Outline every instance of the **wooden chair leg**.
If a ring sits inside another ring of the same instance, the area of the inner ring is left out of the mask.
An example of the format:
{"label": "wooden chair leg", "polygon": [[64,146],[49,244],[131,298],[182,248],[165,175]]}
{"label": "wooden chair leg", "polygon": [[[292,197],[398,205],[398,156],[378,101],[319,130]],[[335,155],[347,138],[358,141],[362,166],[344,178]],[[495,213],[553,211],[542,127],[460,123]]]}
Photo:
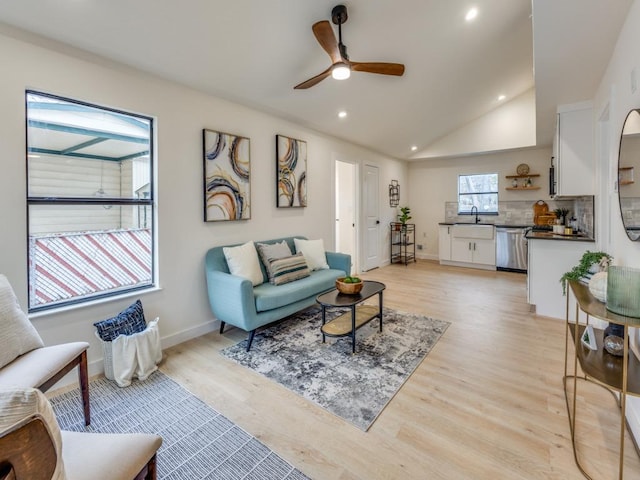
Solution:
{"label": "wooden chair leg", "polygon": [[88,426],[90,425],[90,408],[89,385],[88,372],[87,355],[86,350],[82,352],[78,368],[78,374],[83,406],[84,415],[85,421],[85,425]]}
{"label": "wooden chair leg", "polygon": [[148,467],[147,480],[156,480],[157,478],[157,463],[156,465],[157,457],[155,453],[154,455],[148,464]]}

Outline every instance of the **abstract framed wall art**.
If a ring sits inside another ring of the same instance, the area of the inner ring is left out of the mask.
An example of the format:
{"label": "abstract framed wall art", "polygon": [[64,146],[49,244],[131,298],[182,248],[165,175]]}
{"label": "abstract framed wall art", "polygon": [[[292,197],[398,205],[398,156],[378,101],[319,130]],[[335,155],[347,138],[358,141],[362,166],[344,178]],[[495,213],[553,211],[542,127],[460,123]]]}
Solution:
{"label": "abstract framed wall art", "polygon": [[280,135],[276,135],[277,199],[277,208],[307,207],[307,145],[305,141],[295,139]]}
{"label": "abstract framed wall art", "polygon": [[249,138],[211,130],[203,129],[204,190],[204,222],[219,221],[244,220],[251,218],[250,199],[250,142]]}

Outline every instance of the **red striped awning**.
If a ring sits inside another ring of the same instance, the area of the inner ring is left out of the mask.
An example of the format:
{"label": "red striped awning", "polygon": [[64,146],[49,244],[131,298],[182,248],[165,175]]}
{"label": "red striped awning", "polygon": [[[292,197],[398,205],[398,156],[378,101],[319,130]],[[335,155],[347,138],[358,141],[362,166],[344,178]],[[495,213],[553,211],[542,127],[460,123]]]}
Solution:
{"label": "red striped awning", "polygon": [[135,286],[152,284],[152,254],[151,231],[147,229],[121,230],[54,235],[34,236],[30,238],[30,306],[35,307]]}

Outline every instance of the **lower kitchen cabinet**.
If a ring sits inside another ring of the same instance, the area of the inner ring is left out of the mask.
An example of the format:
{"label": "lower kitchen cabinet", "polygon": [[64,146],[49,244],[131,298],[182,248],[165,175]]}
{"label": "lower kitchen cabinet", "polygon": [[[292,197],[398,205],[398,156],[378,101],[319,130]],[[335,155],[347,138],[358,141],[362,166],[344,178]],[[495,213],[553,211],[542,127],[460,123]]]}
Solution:
{"label": "lower kitchen cabinet", "polygon": [[439,225],[439,261],[447,261],[451,260],[451,230],[452,226],[448,225]]}
{"label": "lower kitchen cabinet", "polygon": [[453,261],[477,264],[490,265],[495,266],[496,262],[496,253],[495,240],[481,239],[453,238],[451,242],[451,260]]}
{"label": "lower kitchen cabinet", "polygon": [[440,225],[439,230],[439,259],[441,264],[494,270],[496,266],[496,252],[495,227],[488,225],[457,224],[453,225]]}

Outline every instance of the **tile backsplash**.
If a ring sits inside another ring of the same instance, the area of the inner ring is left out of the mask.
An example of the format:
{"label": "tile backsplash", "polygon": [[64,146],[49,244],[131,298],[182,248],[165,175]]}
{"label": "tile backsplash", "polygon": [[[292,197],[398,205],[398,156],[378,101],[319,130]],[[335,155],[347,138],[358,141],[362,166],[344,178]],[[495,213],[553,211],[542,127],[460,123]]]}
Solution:
{"label": "tile backsplash", "polygon": [[[545,200],[551,212],[557,208],[569,209],[568,219],[575,218],[577,227],[588,235],[593,237],[594,229],[594,197],[590,196]],[[505,201],[498,203],[499,215],[485,216],[480,216],[483,222],[499,225],[534,225],[533,208],[535,202],[529,201]],[[469,215],[458,215],[458,202],[445,202],[445,222],[469,222]]]}

